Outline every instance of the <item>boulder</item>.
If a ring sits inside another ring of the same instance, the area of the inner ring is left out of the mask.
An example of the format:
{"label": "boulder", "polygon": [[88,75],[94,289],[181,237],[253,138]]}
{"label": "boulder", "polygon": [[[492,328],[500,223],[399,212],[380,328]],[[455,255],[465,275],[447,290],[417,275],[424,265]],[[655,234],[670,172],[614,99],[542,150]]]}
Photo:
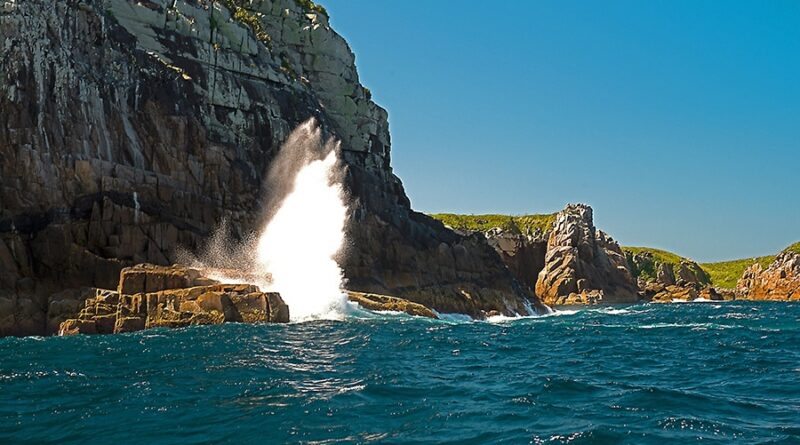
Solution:
{"label": "boulder", "polygon": [[[365,309],[376,311],[384,311],[403,312],[413,316],[417,316],[437,319],[439,318],[434,311],[427,307],[401,298],[375,294],[348,291],[348,299],[353,302],[357,303]],[[493,313],[499,315],[498,310]]]}

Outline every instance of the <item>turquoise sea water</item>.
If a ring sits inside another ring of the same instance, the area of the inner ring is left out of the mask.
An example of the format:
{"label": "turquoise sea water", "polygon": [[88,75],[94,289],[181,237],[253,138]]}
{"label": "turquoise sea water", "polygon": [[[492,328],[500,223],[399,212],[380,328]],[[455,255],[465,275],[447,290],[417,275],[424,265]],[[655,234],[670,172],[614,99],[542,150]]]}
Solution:
{"label": "turquoise sea water", "polygon": [[687,443],[800,444],[800,305],[785,303],[733,303],[720,304],[648,305],[581,309],[544,317],[492,322],[451,322],[358,313],[344,321],[324,321],[285,325],[231,325],[148,331],[125,335],[0,339],[0,443],[225,443],[248,444],[299,443],[469,443],[672,444]]}

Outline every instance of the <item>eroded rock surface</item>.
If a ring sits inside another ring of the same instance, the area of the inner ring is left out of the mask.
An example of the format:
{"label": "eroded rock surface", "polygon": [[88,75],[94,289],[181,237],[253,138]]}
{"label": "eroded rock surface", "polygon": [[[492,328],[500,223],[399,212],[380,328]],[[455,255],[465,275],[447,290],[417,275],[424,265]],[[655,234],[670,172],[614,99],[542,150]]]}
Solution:
{"label": "eroded rock surface", "polygon": [[0,269],[0,334],[44,334],[49,296],[66,288],[115,288],[120,270],[137,263],[169,264],[178,261],[177,248],[197,249],[224,217],[235,239],[244,237],[261,224],[264,175],[291,130],[312,116],[327,134],[342,141],[342,157],[347,167],[346,187],[354,202],[344,269],[351,287],[357,290],[401,296],[443,311],[525,313],[529,296],[486,243],[455,234],[429,218],[412,211],[400,181],[392,172],[387,114],[359,82],[354,56],[344,39],[331,28],[325,13],[295,0],[83,0],[0,0]]}
{"label": "eroded rock surface", "polygon": [[565,304],[629,303],[638,301],[637,288],[619,244],[602,231],[596,229],[593,223],[593,215],[591,207],[581,204],[571,204],[558,214],[554,228],[549,237],[544,269],[540,272],[536,286],[536,293],[545,303],[558,305]]}
{"label": "eroded rock surface", "polygon": [[756,263],[749,267],[737,283],[736,294],[737,299],[783,301],[800,301],[800,253],[787,250],[778,255],[775,259],[767,268],[763,268],[760,264]]}
{"label": "eroded rock surface", "polygon": [[435,319],[439,318],[431,309],[418,303],[414,303],[404,299],[389,296],[349,291],[348,296],[349,300],[358,304],[365,309],[373,311],[384,311],[403,312],[413,316],[420,316]]}
{"label": "eroded rock surface", "polygon": [[720,293],[716,288],[712,287],[710,278],[700,265],[695,262],[663,251],[653,250],[630,251],[626,250],[625,254],[633,275],[636,279],[640,290],[640,296],[642,300],[660,303],[683,302],[698,300],[731,300],[733,295]]}
{"label": "eroded rock surface", "polygon": [[132,293],[124,293],[107,290],[96,290],[94,297],[85,300],[85,304],[76,318],[64,320],[57,331],[59,335],[123,333],[158,327],[178,328],[194,325],[221,324],[231,322],[256,323],[260,322],[285,323],[289,322],[289,309],[278,293],[263,293],[258,287],[250,284],[221,284],[203,276],[195,269],[178,266],[163,267],[145,264],[122,270],[118,287]]}

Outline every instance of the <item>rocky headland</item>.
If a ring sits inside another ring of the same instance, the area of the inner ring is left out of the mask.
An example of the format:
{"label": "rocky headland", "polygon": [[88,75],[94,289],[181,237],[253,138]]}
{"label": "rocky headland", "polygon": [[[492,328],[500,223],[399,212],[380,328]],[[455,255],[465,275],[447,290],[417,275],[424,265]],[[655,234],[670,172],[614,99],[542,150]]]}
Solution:
{"label": "rocky headland", "polygon": [[209,278],[206,271],[178,265],[181,251],[201,251],[223,221],[232,241],[247,239],[265,220],[269,198],[285,191],[271,189],[265,179],[293,128],[313,118],[326,136],[340,141],[346,193],[350,201],[347,229],[348,244],[340,260],[350,300],[365,308],[436,318],[438,313],[462,313],[479,319],[493,315],[523,315],[549,310],[544,305],[690,301],[700,299],[798,300],[798,249],[791,248],[775,257],[705,265],[655,249],[626,248],[594,226],[592,207],[574,203],[556,214],[519,216],[426,215],[413,211],[400,179],[392,171],[388,115],[359,81],[355,58],[346,41],[331,28],[325,8],[306,0],[0,0],[0,311],[0,336],[123,332],[161,326],[173,327],[228,322],[285,322],[291,310],[276,292],[264,292],[255,284],[232,284]]}
{"label": "rocky headland", "polygon": [[263,222],[263,203],[273,190],[263,190],[264,177],[292,128],[313,117],[327,136],[339,139],[346,175],[344,182],[351,201],[348,241],[342,264],[349,289],[370,294],[395,295],[442,312],[459,312],[478,317],[490,312],[524,314],[540,303],[508,270],[496,252],[479,237],[459,235],[428,216],[413,211],[401,183],[392,170],[388,116],[359,81],[354,56],[346,41],[331,28],[325,9],[307,0],[6,0],[0,1],[0,312],[0,335],[45,334],[51,306],[63,312],[82,304],[83,288],[114,289],[122,269],[142,263],[166,265],[178,262],[178,249],[198,250],[224,219],[233,238],[244,239]]}
{"label": "rocky headland", "polygon": [[777,255],[772,263],[765,267],[758,263],[753,264],[747,268],[737,283],[735,291],[737,298],[751,300],[792,301],[800,301],[800,243],[796,243]]}
{"label": "rocky headland", "polygon": [[660,303],[733,300],[737,299],[786,301],[798,299],[800,290],[800,243],[791,246],[776,256],[703,264],[667,251],[644,247],[622,247],[608,235],[594,226],[592,208],[582,204],[571,204],[556,214],[512,216],[506,215],[473,215],[437,214],[431,215],[457,231],[483,236],[521,283],[531,286],[538,298],[551,305],[653,302]]}

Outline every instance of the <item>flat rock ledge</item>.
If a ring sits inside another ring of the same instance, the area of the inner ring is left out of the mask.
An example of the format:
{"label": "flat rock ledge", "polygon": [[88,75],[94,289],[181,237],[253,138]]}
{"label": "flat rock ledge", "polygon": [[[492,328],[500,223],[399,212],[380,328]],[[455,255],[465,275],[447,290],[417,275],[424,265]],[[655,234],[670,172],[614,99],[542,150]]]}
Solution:
{"label": "flat rock ledge", "polygon": [[278,293],[261,291],[257,286],[250,284],[225,284],[204,276],[201,270],[176,265],[167,267],[148,264],[142,264],[122,270],[117,290],[94,289],[95,296],[87,299],[77,318],[68,319],[59,324],[58,335],[125,333],[159,327],[179,328],[194,325],[222,324],[228,322],[257,323],[289,323],[289,308]]}
{"label": "flat rock ledge", "polygon": [[363,308],[372,311],[384,311],[403,312],[410,315],[435,319],[439,318],[433,310],[423,305],[406,300],[401,298],[376,294],[348,291],[348,299],[352,302],[358,303]]}

